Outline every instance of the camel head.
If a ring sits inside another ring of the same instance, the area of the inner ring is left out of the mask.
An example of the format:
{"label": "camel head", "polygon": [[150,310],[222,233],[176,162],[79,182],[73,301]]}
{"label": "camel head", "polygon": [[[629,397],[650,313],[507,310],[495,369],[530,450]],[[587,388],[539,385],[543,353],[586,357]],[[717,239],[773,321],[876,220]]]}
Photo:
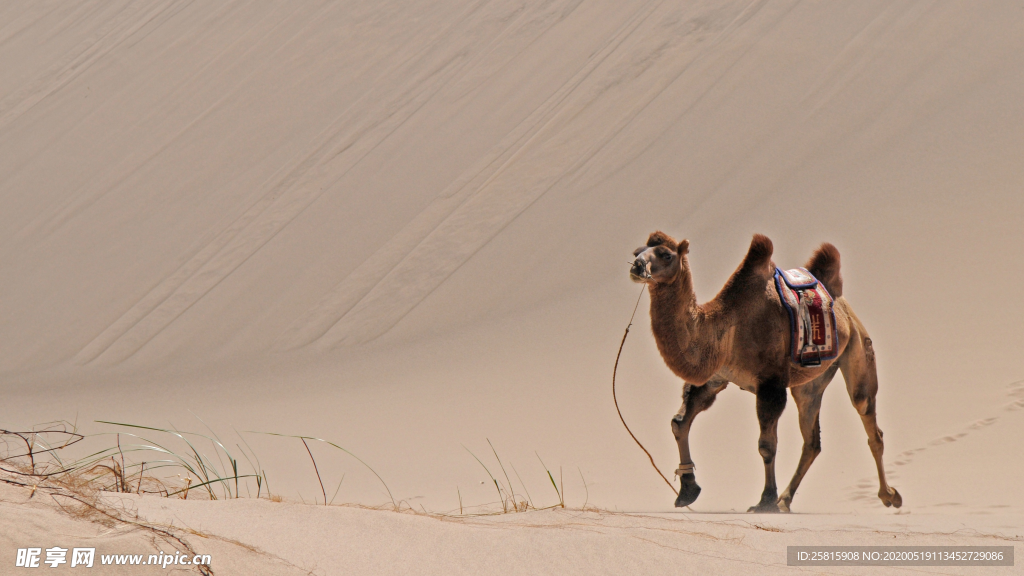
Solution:
{"label": "camel head", "polygon": [[656,231],[650,235],[646,244],[636,249],[633,253],[635,259],[630,270],[630,276],[633,281],[640,283],[657,284],[670,283],[674,281],[682,268],[688,266],[685,260],[685,256],[688,252],[689,242],[685,239],[678,242],[661,231]]}

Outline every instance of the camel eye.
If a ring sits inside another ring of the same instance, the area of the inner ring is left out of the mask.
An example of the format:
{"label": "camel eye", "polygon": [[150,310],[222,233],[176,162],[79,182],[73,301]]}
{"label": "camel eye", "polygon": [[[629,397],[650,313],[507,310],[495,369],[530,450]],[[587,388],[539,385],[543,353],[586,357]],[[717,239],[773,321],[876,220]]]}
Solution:
{"label": "camel eye", "polygon": [[667,261],[671,260],[672,256],[670,253],[666,252],[661,255],[662,259],[663,259]]}

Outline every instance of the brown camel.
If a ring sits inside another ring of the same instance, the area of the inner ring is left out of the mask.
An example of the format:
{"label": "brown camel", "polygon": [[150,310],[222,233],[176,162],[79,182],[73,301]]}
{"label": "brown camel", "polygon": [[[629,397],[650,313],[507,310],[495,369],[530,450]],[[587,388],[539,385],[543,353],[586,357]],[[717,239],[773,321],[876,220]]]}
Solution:
{"label": "brown camel", "polygon": [[[750,508],[751,512],[788,512],[796,489],[821,449],[818,417],[823,392],[839,368],[843,373],[850,399],[860,415],[877,468],[880,487],[878,495],[885,506],[902,506],[901,494],[887,485],[883,464],[883,435],[876,422],[875,399],[878,387],[874,351],[868,334],[842,294],[839,251],[826,242],[813,254],[806,267],[832,295],[838,338],[838,357],[812,367],[795,364],[790,357],[790,321],[774,285],[773,245],[769,238],[755,234],[745,259],[713,300],[698,306],[687,257],[689,241],[677,241],[660,231],[651,234],[646,245],[635,250],[631,276],[634,281],[646,283],[650,291],[652,328],[659,350],[668,367],[684,381],[682,406],[670,423],[679,448],[681,488],[675,506],[687,506],[700,495],[688,446],[688,435],[695,416],[712,405],[716,397],[730,382],[755,394],[760,433],[758,448],[765,466],[765,485],[759,504]],[[790,389],[799,411],[799,423],[804,442],[800,461],[788,488],[778,497],[774,466],[777,444],[777,423],[786,403],[786,388]]]}

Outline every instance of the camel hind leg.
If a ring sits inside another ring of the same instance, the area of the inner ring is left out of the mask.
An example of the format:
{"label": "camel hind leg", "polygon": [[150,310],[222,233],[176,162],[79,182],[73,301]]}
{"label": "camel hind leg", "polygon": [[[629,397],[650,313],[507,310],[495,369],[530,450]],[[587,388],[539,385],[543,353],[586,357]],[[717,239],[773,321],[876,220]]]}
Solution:
{"label": "camel hind leg", "polygon": [[898,508],[902,507],[902,498],[898,491],[887,485],[883,462],[884,445],[882,432],[877,425],[876,416],[876,398],[878,383],[874,352],[871,341],[859,319],[851,314],[851,334],[849,343],[839,361],[851,401],[859,414],[868,437],[868,444],[875,461],[880,485],[878,496],[885,506]]}
{"label": "camel hind leg", "polygon": [[790,389],[799,412],[799,424],[804,443],[799,463],[792,479],[786,489],[778,499],[778,508],[784,512],[789,512],[791,503],[799,485],[817,456],[821,452],[819,415],[823,393],[839,368],[838,363],[834,363],[824,373],[810,382]]}
{"label": "camel hind leg", "polygon": [[777,448],[777,425],[786,403],[786,383],[782,378],[772,377],[766,379],[759,383],[756,393],[756,407],[760,430],[758,450],[763,460],[765,468],[765,486],[758,504],[750,508],[747,512],[779,512],[777,487],[775,473],[775,459]]}

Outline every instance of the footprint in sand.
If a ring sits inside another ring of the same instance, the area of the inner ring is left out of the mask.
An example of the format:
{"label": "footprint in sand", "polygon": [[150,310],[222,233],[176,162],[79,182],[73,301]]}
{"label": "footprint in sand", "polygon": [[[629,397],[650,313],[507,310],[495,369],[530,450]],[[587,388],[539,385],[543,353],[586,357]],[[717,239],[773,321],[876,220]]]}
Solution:
{"label": "footprint in sand", "polygon": [[1008,395],[1012,398],[1016,398],[1016,400],[1005,406],[1005,411],[1016,411],[1024,408],[1024,381],[1019,381],[1010,385],[1008,392]]}
{"label": "footprint in sand", "polygon": [[[955,442],[969,435],[971,431],[979,430],[991,426],[999,420],[998,415],[974,421],[959,433],[939,437],[929,442],[927,446],[936,447]],[[853,501],[866,499],[874,496],[873,491],[875,485],[871,478],[862,478],[847,489],[850,493],[849,500]],[[1003,407],[1007,411],[1016,411],[1024,408],[1024,379],[1009,384],[1007,388],[1007,395],[1015,400]],[[909,465],[919,453],[925,451],[928,447],[919,447],[901,452],[894,461],[887,463],[887,467],[890,471],[895,467]],[[888,475],[890,481],[897,479],[899,474],[892,470]],[[937,506],[960,505],[953,503],[937,504]]]}

